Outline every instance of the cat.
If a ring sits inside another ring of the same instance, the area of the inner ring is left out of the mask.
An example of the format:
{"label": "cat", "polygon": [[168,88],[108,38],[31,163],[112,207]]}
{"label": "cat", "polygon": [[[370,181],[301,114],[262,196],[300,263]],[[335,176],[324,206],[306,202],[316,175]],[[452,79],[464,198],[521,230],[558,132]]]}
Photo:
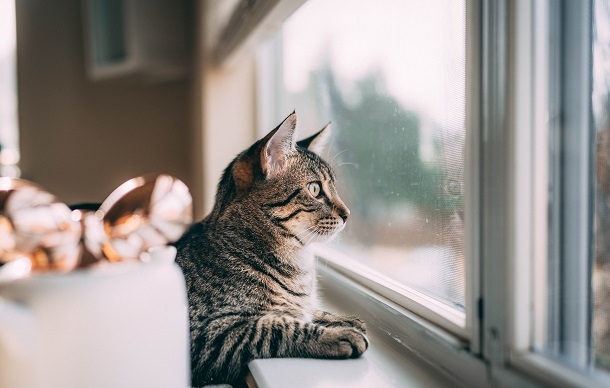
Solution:
{"label": "cat", "polygon": [[244,386],[248,362],[257,358],[300,357],[339,359],[359,357],[368,347],[365,324],[356,317],[340,316],[317,310],[315,258],[305,250],[309,243],[328,241],[342,230],[351,213],[339,197],[335,187],[335,176],[330,166],[318,154],[329,137],[329,125],[309,138],[296,142],[296,115],[293,111],[280,125],[235,158],[225,170],[219,183],[213,209],[207,217],[192,226],[177,243],[177,261],[185,276],[189,301],[192,380],[194,386],[227,383],[236,386]]}

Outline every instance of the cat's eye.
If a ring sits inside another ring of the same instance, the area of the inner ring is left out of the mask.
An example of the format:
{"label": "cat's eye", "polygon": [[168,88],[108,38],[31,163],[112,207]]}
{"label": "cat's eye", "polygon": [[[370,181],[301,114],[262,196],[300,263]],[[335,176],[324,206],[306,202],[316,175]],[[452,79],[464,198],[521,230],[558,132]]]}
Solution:
{"label": "cat's eye", "polygon": [[310,193],[316,198],[320,196],[321,192],[321,188],[319,183],[317,182],[311,182],[307,184],[307,187]]}

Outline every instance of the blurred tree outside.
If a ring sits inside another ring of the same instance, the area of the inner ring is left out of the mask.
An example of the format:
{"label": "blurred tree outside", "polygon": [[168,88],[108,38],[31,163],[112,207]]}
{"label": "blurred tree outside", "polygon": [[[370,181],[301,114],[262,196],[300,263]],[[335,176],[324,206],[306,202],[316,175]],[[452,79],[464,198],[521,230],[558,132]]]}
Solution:
{"label": "blurred tree outside", "polygon": [[317,116],[321,123],[331,118],[333,132],[330,151],[326,158],[336,170],[339,193],[352,212],[352,217],[338,243],[340,247],[371,268],[459,309],[464,310],[465,274],[464,255],[463,192],[464,158],[464,127],[447,129],[430,117],[425,117],[406,107],[388,92],[382,71],[375,71],[358,80],[342,80],[327,63],[309,74],[309,86],[298,94],[289,96],[298,106],[307,107],[313,101],[318,105],[309,113]]}
{"label": "blurred tree outside", "polygon": [[[371,229],[388,229],[388,214],[394,214],[393,221],[400,221],[403,214],[410,213],[421,220],[419,228],[415,224],[415,229],[426,229],[422,224],[427,224],[434,230],[438,225],[462,210],[463,202],[463,162],[459,167],[459,173],[452,177],[451,170],[443,161],[443,151],[447,146],[457,147],[458,153],[463,151],[463,136],[435,136],[433,144],[434,150],[432,160],[424,160],[421,154],[421,119],[416,113],[406,108],[385,90],[383,77],[380,72],[370,74],[356,83],[349,93],[342,93],[336,79],[328,65],[310,76],[310,93],[314,93],[320,104],[318,112],[327,112],[333,121],[333,150],[330,157],[344,187],[340,194],[349,199],[349,205],[365,225],[374,226],[354,229],[355,238],[365,241],[371,240]],[[405,230],[398,233],[394,232],[387,235],[387,242],[394,245],[404,245]],[[421,243],[422,239],[419,234],[417,238]],[[452,144],[445,144],[449,140]]]}

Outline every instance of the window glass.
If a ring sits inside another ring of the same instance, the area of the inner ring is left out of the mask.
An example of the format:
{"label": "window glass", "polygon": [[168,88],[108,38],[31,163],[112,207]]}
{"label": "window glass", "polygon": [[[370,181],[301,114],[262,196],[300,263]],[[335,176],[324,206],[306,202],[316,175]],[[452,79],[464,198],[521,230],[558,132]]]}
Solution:
{"label": "window glass", "polygon": [[610,370],[610,116],[610,2],[606,0],[595,0],[594,5],[593,16],[593,92],[592,100],[593,114],[593,124],[595,128],[596,173],[595,182],[595,252],[593,274],[594,312],[593,317],[593,333],[596,365]]}
{"label": "window glass", "polygon": [[16,166],[19,160],[18,143],[17,108],[16,81],[16,31],[15,8],[15,0],[0,0],[0,175],[19,176],[19,170]]}
{"label": "window glass", "polygon": [[465,303],[464,212],[465,76],[465,1],[443,0],[410,1],[398,0],[309,0],[284,25],[280,33],[260,49],[260,76],[261,132],[267,131],[295,108],[299,117],[301,135],[306,136],[332,121],[333,141],[326,157],[337,170],[341,196],[351,210],[352,216],[336,246],[347,255],[390,279],[462,311]]}

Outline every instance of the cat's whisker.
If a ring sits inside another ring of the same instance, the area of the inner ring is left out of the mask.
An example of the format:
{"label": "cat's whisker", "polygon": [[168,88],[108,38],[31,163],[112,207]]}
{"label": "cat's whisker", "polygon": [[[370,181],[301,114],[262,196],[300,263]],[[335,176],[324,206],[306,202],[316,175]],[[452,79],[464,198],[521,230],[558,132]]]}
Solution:
{"label": "cat's whisker", "polygon": [[[303,231],[299,232],[293,236],[298,239],[297,240],[305,242],[304,241],[303,234],[308,233],[314,228],[315,228],[315,224],[314,226],[311,226]],[[277,249],[270,251],[265,252],[266,255],[271,254],[277,254],[282,250],[286,248],[282,246]]]}
{"label": "cat's whisker", "polygon": [[[312,235],[313,237],[314,241],[317,235],[318,237],[318,232],[317,234],[315,230],[312,230],[306,237],[305,235],[305,239],[310,239]],[[307,241],[310,242],[312,241]]]}
{"label": "cat's whisker", "polygon": [[350,165],[355,166],[356,164],[352,162],[344,162],[342,163],[341,163],[334,168],[336,168],[346,165]]}
{"label": "cat's whisker", "polygon": [[295,235],[298,237],[299,237],[303,234],[309,232],[315,228],[316,228],[316,225],[313,225],[309,227],[303,231],[300,232]]}
{"label": "cat's whisker", "polygon": [[[313,235],[316,236],[319,236],[318,230],[316,225],[313,226],[309,228],[308,227],[309,233],[301,239],[305,240],[308,239]],[[310,242],[312,241],[307,241]]]}
{"label": "cat's whisker", "polygon": [[311,232],[313,233],[311,233],[307,236],[308,238],[312,237],[310,242],[311,244],[311,242],[315,242],[316,240],[320,235],[314,231]]}
{"label": "cat's whisker", "polygon": [[315,226],[312,226],[304,231],[304,232],[308,232],[305,236],[299,237],[303,242],[308,243],[309,241],[306,242],[306,240],[310,238],[311,235],[316,234]]}
{"label": "cat's whisker", "polygon": [[345,149],[343,150],[338,152],[333,158],[330,164],[332,168],[334,166],[334,162],[337,158],[339,156],[343,153],[349,150],[350,149]]}

